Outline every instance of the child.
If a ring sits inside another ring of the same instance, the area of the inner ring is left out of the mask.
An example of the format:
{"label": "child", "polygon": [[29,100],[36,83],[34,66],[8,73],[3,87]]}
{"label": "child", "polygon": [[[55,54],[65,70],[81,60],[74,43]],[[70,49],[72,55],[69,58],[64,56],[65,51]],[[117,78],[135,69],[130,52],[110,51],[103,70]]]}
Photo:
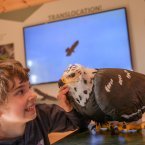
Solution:
{"label": "child", "polygon": [[66,86],[60,89],[58,97],[59,102],[61,107],[54,105],[49,105],[43,104],[39,105],[35,105],[36,99],[36,95],[31,89],[29,81],[29,76],[28,74],[29,70],[23,67],[18,61],[14,60],[1,60],[0,63],[0,145],[50,145],[48,137],[48,133],[58,131],[62,132],[63,131],[73,130],[78,128],[78,126],[82,123],[80,119],[81,117],[73,110],[71,105],[68,102],[65,95],[68,91],[68,89]]}

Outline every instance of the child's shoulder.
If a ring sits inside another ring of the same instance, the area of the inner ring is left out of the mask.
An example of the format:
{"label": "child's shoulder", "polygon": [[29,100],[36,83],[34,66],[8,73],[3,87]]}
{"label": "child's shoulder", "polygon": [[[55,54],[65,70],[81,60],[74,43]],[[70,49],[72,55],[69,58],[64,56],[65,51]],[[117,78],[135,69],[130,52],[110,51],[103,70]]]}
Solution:
{"label": "child's shoulder", "polygon": [[56,104],[48,104],[42,103],[44,104],[37,104],[36,107],[37,112],[42,112],[40,111],[45,112],[51,112],[57,110],[62,110],[62,108],[61,108]]}

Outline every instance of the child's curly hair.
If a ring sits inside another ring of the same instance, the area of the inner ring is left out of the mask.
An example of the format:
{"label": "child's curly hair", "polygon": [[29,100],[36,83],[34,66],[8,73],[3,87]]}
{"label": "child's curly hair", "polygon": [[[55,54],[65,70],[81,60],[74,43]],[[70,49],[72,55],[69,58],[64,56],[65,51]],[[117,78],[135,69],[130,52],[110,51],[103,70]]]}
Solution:
{"label": "child's curly hair", "polygon": [[[15,60],[9,59],[5,60],[0,60],[0,104],[3,104],[7,99],[7,95],[10,90],[11,89],[15,86],[15,80],[13,79],[17,78],[20,79],[21,82],[25,82],[29,80],[29,73],[28,75],[29,70],[28,68],[24,68],[20,62]],[[12,83],[12,87],[10,88],[10,82]]]}

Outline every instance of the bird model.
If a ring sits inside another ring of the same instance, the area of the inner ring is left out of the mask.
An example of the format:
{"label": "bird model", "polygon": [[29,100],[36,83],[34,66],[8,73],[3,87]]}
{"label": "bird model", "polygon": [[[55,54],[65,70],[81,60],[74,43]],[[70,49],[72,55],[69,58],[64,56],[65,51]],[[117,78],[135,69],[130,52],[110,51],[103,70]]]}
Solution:
{"label": "bird model", "polygon": [[70,88],[67,96],[70,102],[74,107],[77,111],[87,118],[93,120],[97,122],[114,121],[120,121],[131,122],[141,120],[145,111],[145,75],[143,74],[132,71],[125,69],[109,68],[99,69],[87,68],[79,64],[75,64],[69,66],[64,72],[61,78],[58,83],[60,87],[66,84]]}

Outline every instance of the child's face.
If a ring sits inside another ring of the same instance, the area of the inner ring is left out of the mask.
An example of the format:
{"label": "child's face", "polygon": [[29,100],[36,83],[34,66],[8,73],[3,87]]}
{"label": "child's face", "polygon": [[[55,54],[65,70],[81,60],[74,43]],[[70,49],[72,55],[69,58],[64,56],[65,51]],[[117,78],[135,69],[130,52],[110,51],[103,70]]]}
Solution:
{"label": "child's face", "polygon": [[11,90],[8,94],[8,102],[5,102],[7,103],[3,105],[3,109],[1,117],[5,120],[9,122],[18,123],[25,123],[29,121],[34,119],[36,116],[35,104],[36,100],[36,94],[31,90],[30,86],[29,81],[21,83],[19,79],[15,78],[15,87],[11,89]]}

